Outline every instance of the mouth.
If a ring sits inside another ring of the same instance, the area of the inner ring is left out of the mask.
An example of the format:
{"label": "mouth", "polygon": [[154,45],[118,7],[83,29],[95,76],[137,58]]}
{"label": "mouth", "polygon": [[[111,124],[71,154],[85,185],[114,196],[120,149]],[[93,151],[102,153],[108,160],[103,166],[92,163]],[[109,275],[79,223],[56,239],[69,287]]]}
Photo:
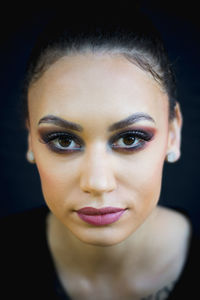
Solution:
{"label": "mouth", "polygon": [[99,209],[91,207],[85,207],[81,209],[77,211],[76,211],[78,215],[81,219],[87,223],[97,226],[102,226],[111,224],[118,221],[124,213],[126,210],[126,209],[115,207],[104,207]]}

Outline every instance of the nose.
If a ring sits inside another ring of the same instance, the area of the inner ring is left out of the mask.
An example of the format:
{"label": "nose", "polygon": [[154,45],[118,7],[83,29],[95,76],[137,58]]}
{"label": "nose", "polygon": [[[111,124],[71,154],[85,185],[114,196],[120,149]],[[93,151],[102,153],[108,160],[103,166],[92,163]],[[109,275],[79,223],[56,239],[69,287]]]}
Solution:
{"label": "nose", "polygon": [[117,186],[114,174],[114,171],[112,167],[112,163],[110,155],[104,151],[93,150],[84,157],[84,162],[83,160],[80,182],[80,186],[83,191],[91,194],[96,195],[110,192],[116,189]]}

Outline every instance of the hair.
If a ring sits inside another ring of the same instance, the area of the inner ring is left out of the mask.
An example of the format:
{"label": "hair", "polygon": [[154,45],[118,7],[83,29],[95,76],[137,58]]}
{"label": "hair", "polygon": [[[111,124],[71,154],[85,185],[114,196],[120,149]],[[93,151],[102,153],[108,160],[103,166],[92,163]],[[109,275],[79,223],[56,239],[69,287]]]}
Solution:
{"label": "hair", "polygon": [[39,36],[28,60],[22,91],[22,117],[23,121],[29,120],[28,103],[28,89],[38,80],[39,80],[46,70],[61,57],[73,54],[78,54],[90,52],[95,53],[100,52],[114,54],[120,54],[137,66],[150,74],[159,83],[163,90],[167,93],[169,101],[169,120],[174,119],[174,110],[176,102],[176,90],[175,75],[170,62],[160,34],[146,15],[136,10],[129,13],[124,13],[115,14],[97,13],[89,16],[81,15],[76,20],[75,16],[70,17],[67,13],[63,13],[56,14],[52,20],[47,24]]}

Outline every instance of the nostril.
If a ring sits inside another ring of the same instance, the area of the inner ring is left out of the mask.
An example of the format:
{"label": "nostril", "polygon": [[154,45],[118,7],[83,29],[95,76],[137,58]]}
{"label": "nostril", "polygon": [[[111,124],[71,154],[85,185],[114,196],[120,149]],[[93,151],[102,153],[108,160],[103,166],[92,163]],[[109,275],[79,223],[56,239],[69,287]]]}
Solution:
{"label": "nostril", "polygon": [[114,174],[110,158],[106,157],[104,157],[106,156],[101,154],[101,157],[98,153],[96,150],[95,155],[87,155],[83,163],[82,168],[80,174],[80,188],[81,188],[83,192],[88,193],[96,194],[100,194],[113,191],[116,187],[116,185],[115,174]]}
{"label": "nostril", "polygon": [[95,177],[92,178],[85,178],[81,180],[80,186],[83,192],[88,193],[97,194],[101,194],[106,192],[110,192],[114,190],[116,188],[116,184],[114,179]]}

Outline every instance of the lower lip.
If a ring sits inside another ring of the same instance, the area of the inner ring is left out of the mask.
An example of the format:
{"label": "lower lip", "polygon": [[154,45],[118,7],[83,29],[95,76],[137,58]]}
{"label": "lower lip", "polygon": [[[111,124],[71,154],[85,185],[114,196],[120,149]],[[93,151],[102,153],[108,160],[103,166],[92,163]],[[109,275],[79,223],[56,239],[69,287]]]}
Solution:
{"label": "lower lip", "polygon": [[77,212],[78,216],[84,221],[90,224],[98,226],[102,226],[111,224],[119,220],[122,215],[124,214],[125,210],[122,210],[122,211],[111,213],[102,214],[98,215],[89,215]]}

